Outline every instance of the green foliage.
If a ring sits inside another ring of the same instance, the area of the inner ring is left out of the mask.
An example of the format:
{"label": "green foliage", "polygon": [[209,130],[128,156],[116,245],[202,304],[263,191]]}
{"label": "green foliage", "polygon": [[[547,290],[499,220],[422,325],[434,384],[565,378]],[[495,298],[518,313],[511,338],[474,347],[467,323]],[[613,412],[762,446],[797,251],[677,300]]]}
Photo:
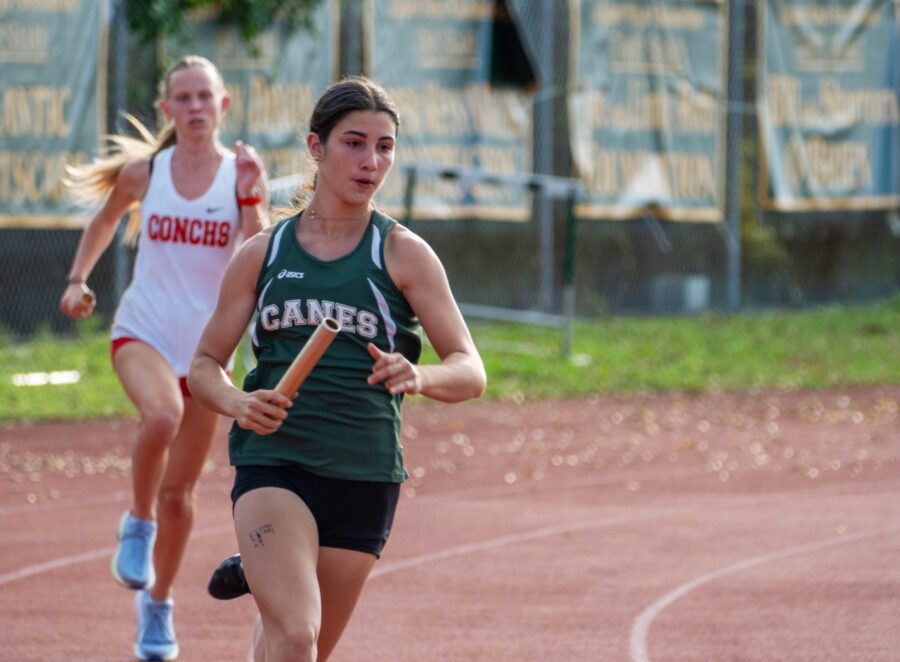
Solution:
{"label": "green foliage", "polygon": [[[771,312],[755,315],[712,315],[678,318],[617,318],[576,324],[572,355],[566,360],[560,358],[560,331],[552,328],[476,322],[470,325],[488,370],[488,398],[509,399],[553,398],[595,394],[623,394],[658,391],[706,392],[718,390],[781,389],[807,389],[900,383],[900,362],[889,359],[900,354],[900,296],[879,304],[859,307],[836,306],[798,312]],[[29,344],[0,344],[0,422],[77,419],[134,416],[134,412],[110,366],[108,331],[86,327],[77,338],[64,340],[43,331]],[[12,376],[19,372],[78,370],[82,378],[75,384],[15,387]],[[240,385],[246,372],[243,343],[235,362],[234,382]],[[437,361],[433,350],[426,348],[423,364]]]}
{"label": "green foliage", "polygon": [[324,0],[140,0],[126,3],[126,15],[130,30],[143,41],[153,43],[160,35],[179,36],[183,31],[183,14],[196,10],[211,10],[221,23],[238,27],[246,42],[251,44],[255,38],[276,21],[283,20],[288,29],[310,25],[310,15]]}

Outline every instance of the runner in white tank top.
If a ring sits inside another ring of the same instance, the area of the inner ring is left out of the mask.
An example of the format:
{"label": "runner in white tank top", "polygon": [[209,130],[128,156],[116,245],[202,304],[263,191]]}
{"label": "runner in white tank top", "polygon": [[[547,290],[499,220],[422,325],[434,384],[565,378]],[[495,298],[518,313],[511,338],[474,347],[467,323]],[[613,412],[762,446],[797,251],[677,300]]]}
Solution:
{"label": "runner in white tank top", "polygon": [[190,201],[175,190],[172,179],[171,162],[174,146],[161,151],[154,159],[148,189],[141,203],[141,228],[133,279],[122,297],[113,322],[112,339],[133,338],[147,343],[161,354],[180,378],[187,375],[194,350],[204,327],[215,306],[222,274],[237,245],[240,214],[235,193],[236,178],[235,155],[229,151],[224,154],[213,184],[203,195]]}
{"label": "runner in white tank top", "polygon": [[216,304],[221,276],[238,244],[267,226],[268,190],[262,162],[253,148],[237,142],[231,152],[219,140],[219,129],[231,103],[220,72],[208,59],[190,54],[177,61],[165,75],[158,104],[167,121],[155,137],[132,117],[141,138],[113,140],[119,148],[91,163],[70,169],[67,184],[85,203],[101,206],[84,229],[59,306],[68,317],[79,320],[93,313],[96,302],[86,283],[97,261],[113,241],[123,215],[140,213],[141,228],[133,279],[117,308],[113,331],[113,368],[140,418],[132,455],[132,502],[120,520],[111,569],[115,580],[136,591],[137,627],[133,651],[138,660],[168,660],[177,658],[180,649],[175,635],[173,589],[194,520],[196,487],[221,418],[187,392],[186,377],[197,340]]}

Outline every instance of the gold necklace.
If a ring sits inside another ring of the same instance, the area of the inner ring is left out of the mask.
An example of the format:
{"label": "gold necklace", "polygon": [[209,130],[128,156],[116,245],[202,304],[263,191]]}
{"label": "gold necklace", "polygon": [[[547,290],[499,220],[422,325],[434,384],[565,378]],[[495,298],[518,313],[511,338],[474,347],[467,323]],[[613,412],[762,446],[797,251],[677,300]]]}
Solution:
{"label": "gold necklace", "polygon": [[334,220],[337,221],[361,221],[367,219],[371,211],[367,211],[365,216],[357,218],[349,217],[324,217],[311,207],[307,207],[305,210],[311,220],[318,221]]}

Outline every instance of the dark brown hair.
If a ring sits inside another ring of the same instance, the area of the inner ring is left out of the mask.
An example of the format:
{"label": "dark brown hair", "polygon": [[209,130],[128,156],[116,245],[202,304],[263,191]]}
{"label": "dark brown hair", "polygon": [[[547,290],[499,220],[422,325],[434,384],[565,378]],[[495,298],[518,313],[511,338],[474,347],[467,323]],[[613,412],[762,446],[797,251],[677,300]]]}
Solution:
{"label": "dark brown hair", "polygon": [[322,142],[326,142],[331,131],[347,114],[357,111],[366,111],[385,112],[391,117],[398,131],[400,124],[399,115],[392,99],[380,85],[363,76],[349,76],[329,86],[317,102],[310,119],[309,128],[310,132],[317,134]]}
{"label": "dark brown hair", "polygon": [[[378,84],[364,76],[348,76],[330,85],[319,98],[310,117],[309,132],[318,135],[321,143],[325,143],[333,128],[349,113],[359,111],[385,112],[391,117],[398,132],[400,124],[399,114],[393,101],[386,91]],[[272,210],[272,219],[277,221],[295,214],[305,207],[311,192],[315,190],[317,174],[314,173],[311,180],[301,184],[291,195],[287,206],[279,206]]]}

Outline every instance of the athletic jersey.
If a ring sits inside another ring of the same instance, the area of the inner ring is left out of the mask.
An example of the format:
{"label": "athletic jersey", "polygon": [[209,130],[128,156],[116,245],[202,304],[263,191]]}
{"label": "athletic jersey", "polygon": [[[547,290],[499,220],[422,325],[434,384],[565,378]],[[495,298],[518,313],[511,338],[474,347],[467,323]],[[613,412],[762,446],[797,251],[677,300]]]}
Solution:
{"label": "athletic jersey", "polygon": [[258,305],[252,331],[253,347],[258,363],[245,379],[244,390],[273,389],[307,339],[326,315],[336,319],[341,329],[304,383],[278,432],[262,436],[233,424],[228,439],[232,465],[277,465],[295,463],[318,475],[336,478],[400,483],[408,477],[403,465],[400,432],[402,395],[390,395],[383,383],[367,384],[373,361],[366,348],[370,341],[385,352],[401,352],[410,362],[417,362],[421,352],[418,320],[385,268],[383,244],[397,222],[374,211],[361,241],[348,255],[326,262],[307,253],[296,240],[295,225],[303,220],[299,214],[275,226],[257,283]]}
{"label": "athletic jersey", "polygon": [[132,337],[145,342],[160,352],[178,376],[186,376],[199,338],[215,306],[223,273],[236,248],[240,213],[236,198],[236,170],[234,153],[225,152],[211,187],[197,199],[186,200],[174,188],[171,167],[174,145],[155,155],[147,192],[141,202],[141,227],[133,277],[120,302],[113,322],[113,338]]}

